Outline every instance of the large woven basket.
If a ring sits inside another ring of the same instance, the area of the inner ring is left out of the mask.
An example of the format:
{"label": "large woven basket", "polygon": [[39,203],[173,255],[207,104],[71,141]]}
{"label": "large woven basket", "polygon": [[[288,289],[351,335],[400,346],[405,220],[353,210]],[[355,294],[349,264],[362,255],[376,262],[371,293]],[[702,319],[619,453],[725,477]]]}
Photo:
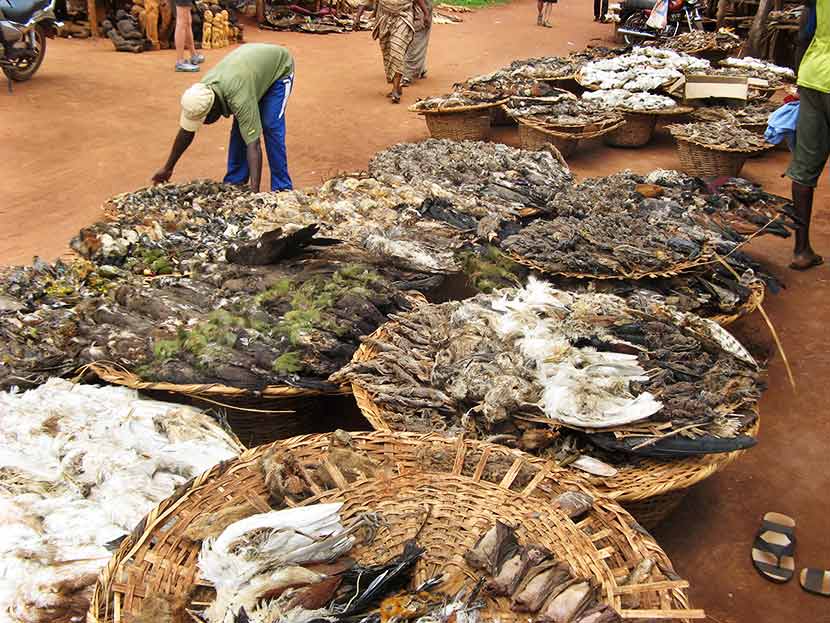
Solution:
{"label": "large woven basket", "polygon": [[[384,477],[348,483],[345,475],[327,460],[323,465],[336,486],[326,491],[315,488],[316,495],[303,504],[342,501],[344,520],[366,510],[382,513],[388,525],[380,530],[373,544],[355,549],[352,554],[363,563],[378,563],[399,552],[407,539],[414,537],[428,551],[416,570],[416,583],[442,571],[451,578],[445,584],[461,581],[470,573],[461,556],[497,518],[517,526],[520,540],[542,544],[571,565],[574,573],[597,579],[602,598],[620,611],[624,618],[643,620],[685,620],[705,617],[702,611],[689,609],[685,591],[688,582],[678,579],[665,553],[615,502],[598,498],[586,516],[576,523],[546,504],[563,491],[579,489],[596,495],[581,479],[522,453],[487,443],[408,434],[376,432],[353,435],[353,446],[380,464]],[[197,562],[201,544],[183,536],[192,521],[229,505],[247,502],[264,512],[269,510],[267,489],[257,461],[272,447],[288,450],[303,464],[319,464],[325,457],[328,435],[301,437],[247,451],[236,459],[219,465],[195,479],[148,514],[122,544],[97,581],[87,619],[89,623],[120,621],[141,611],[143,600],[150,595],[165,595],[181,609],[195,586],[204,584],[198,579]],[[622,586],[621,581],[645,557],[653,560],[669,580],[647,584]],[[504,601],[489,601],[484,620],[498,618],[509,623],[528,620],[508,610]]]}
{"label": "large woven basket", "polygon": [[503,106],[499,106],[490,109],[490,122],[491,126],[500,127],[512,127],[517,125],[517,121],[506,112]]}
{"label": "large woven basket", "polygon": [[[600,494],[621,503],[641,524],[650,529],[660,523],[680,502],[687,492],[688,488],[710,477],[738,458],[744,451],[696,456],[684,459],[665,461],[648,458],[634,458],[627,465],[620,467],[617,475],[611,478],[583,475]],[[390,414],[375,402],[373,396],[356,382],[352,387],[358,407],[375,430],[392,431]],[[376,355],[376,349],[368,343],[362,345],[355,354],[354,361],[367,361]],[[372,336],[376,343],[383,343],[388,337],[387,324],[377,330]],[[753,436],[757,435],[760,425],[760,418],[756,418],[755,424],[748,434]]]}
{"label": "large woven basket", "polygon": [[749,156],[762,153],[768,148],[763,148],[745,151],[716,148],[688,140],[679,136],[675,136],[677,142],[678,154],[682,170],[690,175],[698,177],[718,177],[722,176],[737,177]]}
{"label": "large woven basket", "polygon": [[505,100],[496,102],[449,108],[429,110],[420,110],[410,106],[410,111],[424,116],[426,124],[432,138],[440,139],[481,141],[487,139],[491,123],[492,110],[500,108]]}
{"label": "large woven basket", "polygon": [[624,112],[625,122],[623,126],[608,134],[604,137],[604,141],[608,146],[623,147],[639,147],[648,144],[652,139],[657,123],[657,116],[643,113],[636,113]]}
{"label": "large woven basket", "polygon": [[519,118],[519,130],[520,144],[523,149],[534,150],[543,149],[546,145],[551,144],[556,147],[564,158],[569,157],[576,149],[580,141],[594,138],[605,135],[616,130],[625,124],[622,120],[611,123],[592,124],[587,126],[574,126],[554,128],[541,125],[526,118]]}

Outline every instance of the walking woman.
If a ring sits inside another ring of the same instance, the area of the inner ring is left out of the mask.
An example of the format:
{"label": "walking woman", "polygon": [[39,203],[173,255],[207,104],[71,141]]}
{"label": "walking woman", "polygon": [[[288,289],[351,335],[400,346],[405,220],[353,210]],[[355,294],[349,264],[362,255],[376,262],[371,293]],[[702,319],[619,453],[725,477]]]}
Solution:
{"label": "walking woman", "polygon": [[[413,0],[376,0],[375,4],[374,27],[372,34],[373,39],[378,40],[382,53],[387,82],[392,83],[392,90],[387,95],[393,103],[398,104],[402,95],[401,82],[405,66],[406,55],[414,34],[414,21]],[[366,5],[361,5],[358,9],[355,19],[354,31],[357,31]],[[430,15],[424,0],[414,0],[425,16]]]}
{"label": "walking woman", "polygon": [[423,0],[430,13],[424,14],[417,4],[414,9],[414,35],[406,56],[403,84],[407,85],[426,76],[426,61],[428,45],[431,32],[431,28],[433,5],[432,0]]}

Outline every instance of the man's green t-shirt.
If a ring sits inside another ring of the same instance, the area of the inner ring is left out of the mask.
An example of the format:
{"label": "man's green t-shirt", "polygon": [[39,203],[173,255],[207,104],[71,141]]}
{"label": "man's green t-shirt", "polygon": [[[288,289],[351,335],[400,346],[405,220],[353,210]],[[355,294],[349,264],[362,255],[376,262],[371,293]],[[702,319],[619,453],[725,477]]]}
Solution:
{"label": "man's green t-shirt", "polygon": [[830,93],[830,0],[817,0],[816,5],[816,29],[813,39],[800,64],[798,76],[798,85],[810,88],[825,93]]}
{"label": "man's green t-shirt", "polygon": [[229,54],[207,73],[202,81],[213,90],[221,105],[223,116],[233,115],[237,122],[242,136],[246,144],[250,144],[259,139],[262,133],[262,128],[259,110],[259,101],[276,81],[289,75],[294,72],[294,59],[286,48],[277,45],[260,43],[252,43],[243,45]]}

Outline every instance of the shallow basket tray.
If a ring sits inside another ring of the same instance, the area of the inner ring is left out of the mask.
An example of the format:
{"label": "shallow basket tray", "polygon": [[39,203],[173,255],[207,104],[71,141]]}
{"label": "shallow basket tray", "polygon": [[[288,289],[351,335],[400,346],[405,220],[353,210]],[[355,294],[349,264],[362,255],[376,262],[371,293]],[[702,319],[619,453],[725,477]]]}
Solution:
{"label": "shallow basket tray", "polygon": [[[651,529],[661,522],[680,502],[690,487],[701,482],[721,470],[741,455],[742,451],[696,456],[683,459],[661,461],[656,459],[631,456],[629,464],[619,467],[617,475],[611,478],[598,477],[578,472],[578,476],[584,478],[602,495],[619,502],[644,526]],[[358,383],[353,383],[352,387],[358,407],[375,430],[392,431],[390,414],[375,402],[373,396]],[[370,343],[363,343],[354,355],[353,361],[365,361],[374,357],[377,351]],[[387,327],[395,321],[391,321],[372,334],[373,341],[383,343],[388,335]],[[753,426],[747,433],[752,436],[758,435],[761,417],[757,417]],[[537,460],[527,453],[523,453],[530,460]]]}
{"label": "shallow basket tray", "polygon": [[[415,584],[441,572],[447,576],[444,590],[475,578],[461,556],[497,518],[516,526],[521,543],[539,543],[570,564],[575,574],[596,579],[602,600],[616,608],[626,618],[641,620],[687,620],[705,617],[702,611],[689,609],[685,581],[677,577],[668,558],[653,539],[617,503],[596,496],[593,508],[576,522],[546,503],[564,491],[581,490],[597,495],[581,478],[517,451],[484,442],[403,433],[377,432],[352,435],[353,446],[380,465],[383,476],[349,483],[337,466],[325,461],[329,435],[303,436],[246,451],[236,459],[220,464],[191,481],[149,513],[123,542],[98,579],[87,618],[88,623],[120,621],[141,611],[143,600],[150,595],[166,595],[181,611],[195,586],[207,586],[198,579],[197,562],[201,544],[184,537],[185,530],[196,518],[245,501],[264,512],[271,511],[259,459],[272,448],[291,451],[301,464],[322,464],[335,486],[326,491],[316,488],[305,504],[343,501],[341,515],[345,521],[363,511],[381,512],[387,522],[371,545],[355,547],[351,555],[363,563],[379,563],[400,552],[405,541],[414,537],[428,551],[416,569]],[[621,582],[642,559],[651,558],[669,580],[645,584],[622,586]],[[490,600],[482,620],[500,619],[506,623],[527,621],[527,615],[510,612],[504,599]],[[627,607],[628,595],[640,603],[635,610]]]}
{"label": "shallow basket tray", "polygon": [[544,149],[546,145],[551,144],[558,149],[562,156],[566,158],[574,152],[580,141],[599,137],[607,134],[624,125],[625,121],[603,122],[580,126],[561,126],[557,129],[531,121],[526,118],[518,118],[520,143],[523,149],[534,150]]}
{"label": "shallow basket tray", "polygon": [[687,174],[698,177],[717,177],[721,176],[738,177],[747,159],[754,155],[758,155],[773,147],[772,145],[765,147],[748,150],[740,150],[709,146],[679,136],[675,136],[681,168]]}
{"label": "shallow basket tray", "polygon": [[507,257],[513,261],[519,264],[543,274],[578,279],[604,280],[608,279],[621,280],[636,280],[648,278],[671,277],[676,276],[689,269],[712,262],[714,256],[705,253],[694,260],[678,263],[668,269],[656,272],[633,271],[625,273],[605,274],[601,273],[596,274],[555,271],[532,259],[524,257],[513,252],[506,252]]}
{"label": "shallow basket tray", "polygon": [[463,140],[483,140],[487,138],[491,123],[492,110],[498,109],[506,100],[499,100],[494,102],[467,106],[426,110],[418,110],[411,106],[409,110],[423,116],[431,137],[438,139]]}

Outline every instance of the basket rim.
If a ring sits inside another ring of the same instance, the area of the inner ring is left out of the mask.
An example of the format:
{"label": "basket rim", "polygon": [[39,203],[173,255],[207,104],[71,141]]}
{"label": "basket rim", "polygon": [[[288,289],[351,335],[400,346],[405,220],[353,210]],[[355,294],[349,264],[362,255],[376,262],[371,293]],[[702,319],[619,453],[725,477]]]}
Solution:
{"label": "basket rim", "polygon": [[[686,489],[708,478],[723,469],[743,454],[747,450],[738,450],[734,452],[693,456],[688,458],[665,461],[643,457],[634,457],[635,465],[618,469],[622,473],[635,474],[636,485],[622,486],[614,481],[614,477],[607,479],[579,473],[579,477],[587,479],[600,495],[622,503],[643,501],[668,493]],[[375,430],[393,431],[386,421],[387,411],[376,403],[368,390],[355,381],[351,386],[360,410]],[[376,349],[367,342],[359,347],[354,356],[353,361],[365,361],[374,356]],[[396,321],[391,321],[374,332],[371,337],[375,341],[382,342],[389,325]],[[756,436],[760,430],[760,414],[756,408],[756,420],[747,432],[750,436]],[[518,451],[526,455],[531,462],[545,460],[522,451]]]}
{"label": "basket rim", "polygon": [[443,107],[427,110],[416,109],[415,107],[418,103],[411,105],[407,111],[424,115],[437,114],[448,114],[481,110],[500,106],[507,102],[509,98],[504,98],[493,102],[465,106],[449,107]]}
{"label": "basket rim", "polygon": [[694,108],[689,106],[678,106],[668,108],[651,110],[635,110],[620,106],[613,109],[625,114],[637,114],[649,116],[668,116],[688,114],[694,110]]}
{"label": "basket rim", "polygon": [[197,396],[239,397],[258,396],[277,398],[291,398],[321,396],[346,395],[351,393],[350,387],[344,386],[333,386],[331,390],[306,388],[284,385],[269,385],[260,390],[251,390],[219,384],[178,384],[167,382],[146,381],[128,370],[116,366],[107,362],[96,361],[86,365],[82,368],[93,373],[103,381],[137,390],[154,391],[161,391],[184,395]]}
{"label": "basket rim", "polygon": [[701,142],[677,135],[669,127],[669,130],[677,142],[684,142],[697,147],[713,151],[740,155],[741,154],[750,154],[763,152],[775,147],[775,145],[768,143],[760,147],[748,148],[732,148],[721,146],[708,145]]}
{"label": "basket rim", "polygon": [[[595,130],[584,131],[584,128],[594,124],[590,124],[583,126],[583,131],[579,132],[568,132],[556,130],[536,122],[532,121],[527,117],[515,117],[519,124],[539,132],[548,136],[563,139],[579,140],[595,138],[616,130],[624,126],[626,122],[622,117],[616,121],[608,122],[608,124]],[[572,127],[580,127],[578,126],[569,126]]]}
{"label": "basket rim", "polygon": [[756,280],[749,285],[751,292],[747,300],[738,310],[730,314],[718,314],[708,318],[723,326],[727,326],[744,317],[750,314],[760,307],[765,298],[766,288],[762,281]]}
{"label": "basket rim", "polygon": [[[394,460],[394,448],[408,446],[426,448],[437,442],[456,454],[451,469],[433,470],[429,466],[398,469],[394,476],[360,479],[349,483],[344,480],[333,488],[321,491],[298,505],[314,503],[324,497],[333,497],[339,492],[347,493],[363,484],[410,477],[421,477],[427,480],[463,479],[470,487],[478,487],[500,497],[510,496],[516,499],[550,501],[552,494],[538,487],[547,479],[554,478],[566,490],[581,489],[595,497],[592,517],[603,523],[597,533],[588,532],[585,519],[569,521],[593,543],[616,533],[618,541],[630,549],[625,560],[649,557],[657,560],[665,570],[674,572],[670,559],[649,533],[642,529],[633,517],[615,501],[599,495],[595,488],[578,474],[559,468],[544,460],[510,448],[472,439],[443,437],[434,433],[423,434],[386,431],[351,433],[357,451],[364,450],[371,442],[382,448],[375,457],[388,453]],[[282,447],[289,451],[305,448],[322,455],[328,445],[330,432],[296,437],[249,449],[233,459],[218,464],[180,487],[174,494],[162,501],[141,519],[130,534],[126,536],[101,572],[96,582],[87,617],[87,623],[96,623],[113,620],[104,606],[109,604],[117,573],[157,531],[163,528],[182,505],[192,496],[222,485],[220,478],[256,466],[261,456],[271,449]],[[664,591],[663,618],[703,618],[703,611],[690,609],[686,592],[689,585],[684,579],[652,584],[641,584],[641,590]],[[511,457],[515,460],[500,482],[481,480],[481,473],[493,454]],[[530,464],[540,469],[524,489],[510,489],[523,464]],[[604,573],[599,574],[612,586],[611,594],[616,597],[637,591],[630,587],[617,591],[616,571],[606,564]],[[464,474],[465,457],[471,452],[481,452],[473,477]],[[630,609],[625,611],[636,618],[649,614],[654,615],[654,611]],[[610,548],[597,545],[593,549],[600,554]],[[620,602],[616,598],[613,604],[617,608]],[[615,529],[609,532],[610,521]]]}

